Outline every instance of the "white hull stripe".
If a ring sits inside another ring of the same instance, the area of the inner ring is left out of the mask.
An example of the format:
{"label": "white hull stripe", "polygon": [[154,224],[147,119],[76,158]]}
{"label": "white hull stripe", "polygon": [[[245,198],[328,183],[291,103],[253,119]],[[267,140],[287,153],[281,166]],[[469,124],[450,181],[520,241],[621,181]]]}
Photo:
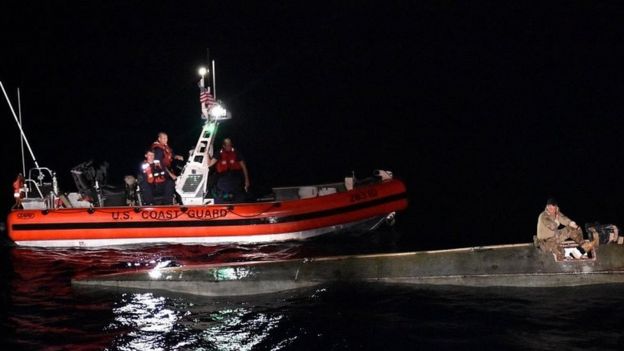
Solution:
{"label": "white hull stripe", "polygon": [[241,243],[257,243],[274,242],[292,240],[302,240],[346,229],[373,221],[377,222],[386,217],[384,216],[373,218],[360,221],[310,230],[276,234],[248,235],[214,236],[194,237],[159,237],[127,238],[87,239],[53,240],[40,240],[18,241],[14,242],[19,246],[46,247],[105,247],[127,245],[160,244],[218,244]]}

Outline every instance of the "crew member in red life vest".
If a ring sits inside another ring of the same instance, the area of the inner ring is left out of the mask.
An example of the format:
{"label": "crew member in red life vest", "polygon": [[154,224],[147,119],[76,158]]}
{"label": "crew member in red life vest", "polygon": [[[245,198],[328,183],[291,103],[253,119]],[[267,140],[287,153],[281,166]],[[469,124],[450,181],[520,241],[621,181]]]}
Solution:
{"label": "crew member in red life vest", "polygon": [[172,167],[174,160],[184,161],[183,157],[179,155],[175,155],[172,149],[168,144],[168,135],[161,131],[158,135],[157,140],[151,145],[151,149],[154,153],[155,157],[155,160],[158,160],[167,173],[167,177],[172,179],[174,182],[177,178],[175,171],[174,173]]}
{"label": "crew member in red life vest", "polygon": [[24,181],[25,181],[23,176],[20,172],[11,186],[13,186],[15,203],[13,207],[19,209],[23,208],[22,204],[22,200],[24,197]]}
{"label": "crew member in red life vest", "polygon": [[239,151],[234,149],[232,142],[230,138],[223,139],[222,147],[218,155],[214,158],[208,160],[208,166],[216,165],[217,177],[215,188],[215,203],[227,203],[244,202],[246,198],[246,192],[249,190],[250,184],[248,172],[243,156]]}
{"label": "crew member in red life vest", "polygon": [[175,183],[177,176],[173,166],[175,160],[184,161],[183,157],[175,154],[173,150],[168,144],[168,134],[159,131],[157,139],[151,146],[151,150],[154,152],[155,160],[160,162],[161,167],[165,170],[165,175],[166,183],[165,187],[173,189],[172,192],[175,196]]}
{"label": "crew member in red life vest", "polygon": [[[145,159],[141,167],[142,176],[139,184],[142,194],[143,205],[161,205],[159,204],[169,205],[173,203],[173,199],[174,185],[172,181],[167,181],[166,170],[161,165],[159,161],[155,159],[154,151],[148,150],[145,154]],[[162,197],[162,201],[155,201],[157,197]]]}

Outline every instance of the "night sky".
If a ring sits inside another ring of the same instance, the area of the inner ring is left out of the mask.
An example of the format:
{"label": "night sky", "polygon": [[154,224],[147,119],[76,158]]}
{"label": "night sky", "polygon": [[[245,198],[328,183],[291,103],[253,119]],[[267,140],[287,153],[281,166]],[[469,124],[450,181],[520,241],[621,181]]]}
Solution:
{"label": "night sky", "polygon": [[[61,177],[61,189],[74,191],[69,168],[90,159],[110,162],[110,183],[121,184],[123,175],[136,173],[146,148],[161,130],[168,132],[172,147],[183,156],[194,146],[201,128],[197,67],[207,64],[207,48],[216,63],[216,95],[231,109],[234,118],[222,125],[217,142],[228,135],[246,156],[254,189],[259,193],[272,187],[337,181],[353,172],[362,179],[377,169],[388,169],[408,184],[411,209],[398,219],[406,247],[415,248],[464,246],[531,241],[538,215],[549,196],[557,197],[564,212],[579,223],[596,222],[624,225],[621,128],[624,124],[624,36],[623,7],[617,2],[554,2],[542,3],[505,2],[487,6],[446,1],[422,2],[369,2],[365,5],[343,5],[351,2],[314,2],[305,7],[299,2],[141,2],[49,2],[26,5],[2,5],[2,53],[0,57],[0,78],[15,103],[17,87],[21,90],[24,127],[39,164],[55,169]],[[6,213],[12,202],[11,182],[21,169],[18,130],[3,97],[0,110],[3,137],[0,197]]]}

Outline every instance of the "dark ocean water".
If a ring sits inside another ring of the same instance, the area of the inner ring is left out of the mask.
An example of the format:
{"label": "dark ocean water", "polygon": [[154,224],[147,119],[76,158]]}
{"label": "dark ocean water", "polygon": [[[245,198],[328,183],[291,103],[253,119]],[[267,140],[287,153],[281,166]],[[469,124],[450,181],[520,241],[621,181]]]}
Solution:
{"label": "dark ocean water", "polygon": [[624,350],[624,287],[619,285],[552,289],[454,288],[430,288],[376,284],[330,284],[311,289],[254,297],[219,299],[154,291],[116,291],[72,288],[71,278],[82,275],[132,270],[138,266],[151,267],[161,262],[183,265],[188,264],[304,257],[339,254],[401,251],[395,240],[402,235],[394,230],[387,230],[370,237],[360,237],[355,241],[333,238],[306,242],[240,246],[161,246],[119,249],[29,249],[2,245],[1,310],[2,346],[10,350],[407,350]]}

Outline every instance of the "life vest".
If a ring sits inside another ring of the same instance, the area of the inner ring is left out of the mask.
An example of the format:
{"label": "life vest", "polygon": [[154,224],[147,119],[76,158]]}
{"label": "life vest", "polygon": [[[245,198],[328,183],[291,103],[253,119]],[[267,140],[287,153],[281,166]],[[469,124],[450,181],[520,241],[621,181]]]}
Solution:
{"label": "life vest", "polygon": [[22,174],[19,174],[16,179],[12,184],[14,192],[14,197],[16,200],[24,197],[24,178]]}
{"label": "life vest", "polygon": [[242,170],[239,160],[237,158],[237,154],[234,149],[227,151],[222,149],[220,152],[219,162],[216,164],[217,172],[222,173],[229,171],[238,171]]}
{"label": "life vest", "polygon": [[163,151],[163,157],[161,161],[162,165],[166,168],[170,168],[173,160],[173,150],[167,145],[163,145],[157,141],[152,144],[152,150],[156,149],[157,148]]}
{"label": "life vest", "polygon": [[149,164],[147,161],[142,164],[142,171],[145,176],[146,182],[150,184],[157,184],[165,182],[166,178],[165,177],[165,170],[161,166],[159,161],[155,160],[153,164]]}

